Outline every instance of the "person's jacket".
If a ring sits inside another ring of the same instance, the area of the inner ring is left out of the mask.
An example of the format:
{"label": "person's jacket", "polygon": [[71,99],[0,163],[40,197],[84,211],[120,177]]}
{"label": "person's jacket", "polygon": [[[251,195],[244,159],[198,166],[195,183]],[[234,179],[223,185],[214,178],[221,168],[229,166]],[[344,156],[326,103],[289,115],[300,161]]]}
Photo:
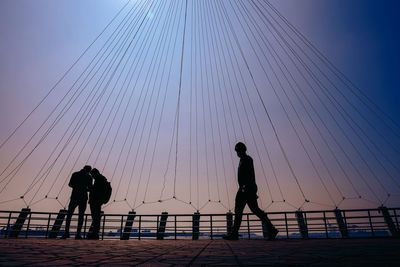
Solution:
{"label": "person's jacket", "polygon": [[87,192],[91,189],[92,185],[92,178],[88,173],[83,170],[81,170],[81,171],[73,173],[71,177],[70,181],[68,185],[72,188],[72,191],[71,198],[76,199],[82,199],[87,200],[88,198]]}
{"label": "person's jacket", "polygon": [[244,157],[240,159],[238,170],[238,176],[239,190],[246,193],[256,193],[257,191],[257,186],[255,180],[255,173],[254,169],[253,160],[250,156],[246,155]]}
{"label": "person's jacket", "polygon": [[105,184],[107,181],[107,179],[102,175],[100,175],[94,178],[94,184],[91,189],[90,191],[89,202],[91,204],[97,204],[101,205],[102,201],[104,198],[104,192]]}

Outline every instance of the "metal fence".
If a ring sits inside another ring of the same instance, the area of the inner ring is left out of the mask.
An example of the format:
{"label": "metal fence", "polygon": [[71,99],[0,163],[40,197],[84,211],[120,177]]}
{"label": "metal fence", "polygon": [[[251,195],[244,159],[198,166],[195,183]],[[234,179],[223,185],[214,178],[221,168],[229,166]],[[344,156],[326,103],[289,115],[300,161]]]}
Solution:
{"label": "metal fence", "polygon": [[[271,212],[267,214],[279,232],[277,238],[330,238],[389,237],[398,236],[399,232],[400,208],[390,208],[383,207],[375,209],[331,210],[309,211]],[[223,214],[161,214],[143,215],[132,213],[128,214],[102,214],[100,239],[216,239],[231,230],[233,213]],[[0,238],[7,238],[17,237],[22,238],[34,237],[45,238],[51,238],[60,237],[64,230],[66,210],[62,210],[58,213],[50,212],[33,212],[27,209],[20,211],[0,211]],[[244,214],[240,232],[241,238],[252,239],[263,239],[263,227],[259,219],[254,214]],[[82,232],[83,236],[87,235],[91,222],[91,215],[86,213]],[[77,214],[73,215],[71,225],[71,237],[76,230]]]}

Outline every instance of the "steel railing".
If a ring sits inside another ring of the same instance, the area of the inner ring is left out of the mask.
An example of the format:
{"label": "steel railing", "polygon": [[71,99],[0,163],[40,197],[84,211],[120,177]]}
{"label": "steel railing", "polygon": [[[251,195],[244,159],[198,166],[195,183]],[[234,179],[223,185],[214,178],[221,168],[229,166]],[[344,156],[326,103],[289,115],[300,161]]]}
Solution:
{"label": "steel railing", "polygon": [[[381,208],[375,209],[362,209],[334,210],[271,212],[267,214],[279,231],[278,238],[339,238],[370,237],[386,237],[399,236],[400,208],[385,208],[386,212]],[[129,214],[102,214],[100,239],[122,239],[123,234],[130,239],[197,239],[196,235],[199,239],[209,239],[220,238],[230,229],[232,214],[227,214],[198,214],[198,224],[194,223],[194,214],[169,214],[164,229],[160,227],[163,214],[134,214],[133,227],[124,230]],[[58,215],[54,212],[35,212],[27,210],[23,222],[20,218],[21,211],[0,211],[0,237],[4,238],[15,237],[35,237],[48,238]],[[254,214],[244,214],[240,232],[241,238],[254,239],[263,238],[263,228],[259,219]],[[86,213],[82,232],[83,236],[87,235],[91,222],[91,215]],[[71,237],[76,230],[77,214],[73,214],[71,225]],[[63,227],[55,234],[59,237],[63,234],[65,222],[63,220]],[[14,235],[17,228],[18,233]]]}

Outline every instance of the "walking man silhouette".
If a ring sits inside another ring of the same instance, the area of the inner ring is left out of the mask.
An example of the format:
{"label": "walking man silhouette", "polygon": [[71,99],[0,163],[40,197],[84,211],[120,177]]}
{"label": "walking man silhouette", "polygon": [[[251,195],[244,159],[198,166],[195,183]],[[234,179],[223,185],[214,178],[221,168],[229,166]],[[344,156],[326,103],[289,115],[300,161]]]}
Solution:
{"label": "walking man silhouette", "polygon": [[92,177],[90,176],[91,166],[86,165],[83,169],[78,172],[73,173],[71,177],[70,181],[68,185],[72,188],[72,191],[68,208],[65,230],[64,235],[60,238],[65,239],[70,237],[70,225],[72,216],[77,206],[78,206],[79,212],[77,230],[76,234],[75,239],[82,239],[81,235],[80,235],[83,224],[84,219],[84,215],[87,205],[88,196],[88,192],[92,186]]}
{"label": "walking man silhouette", "polygon": [[240,142],[236,144],[235,149],[237,155],[240,159],[238,170],[238,178],[239,188],[235,200],[235,218],[233,227],[232,231],[223,237],[226,240],[238,240],[239,236],[238,232],[240,228],[244,208],[245,208],[246,203],[252,212],[265,224],[267,228],[268,240],[272,240],[276,237],[278,230],[274,227],[264,211],[259,208],[257,201],[257,184],[256,186],[254,167],[252,158],[246,153],[247,149],[244,143]]}
{"label": "walking man silhouette", "polygon": [[99,239],[99,235],[101,219],[101,205],[105,203],[105,198],[109,197],[106,192],[107,180],[95,167],[91,172],[94,179],[94,184],[90,191],[89,198],[89,202],[91,211],[92,223],[88,234],[87,239],[92,239],[97,240]]}

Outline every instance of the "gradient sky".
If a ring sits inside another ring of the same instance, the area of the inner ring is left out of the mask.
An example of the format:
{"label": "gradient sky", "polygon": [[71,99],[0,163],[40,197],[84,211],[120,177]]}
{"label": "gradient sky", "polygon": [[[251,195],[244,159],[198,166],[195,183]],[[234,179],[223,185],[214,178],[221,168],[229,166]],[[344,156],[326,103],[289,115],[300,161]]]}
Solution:
{"label": "gradient sky", "polygon": [[[255,91],[251,89],[248,101],[254,109],[254,118],[250,118],[250,124],[255,127],[256,120],[261,121],[261,134],[253,139],[248,128],[244,136],[240,133],[238,121],[232,118],[232,127],[227,129],[231,137],[224,136],[220,146],[216,128],[217,122],[230,115],[222,112],[224,104],[232,104],[243,90],[238,87],[223,102],[213,101],[208,112],[200,113],[203,98],[197,98],[199,118],[198,137],[201,144],[198,149],[200,173],[195,172],[194,126],[190,127],[190,118],[194,119],[196,112],[190,113],[189,99],[197,92],[203,97],[216,92],[219,86],[205,85],[213,80],[207,76],[222,81],[212,64],[220,62],[205,50],[196,50],[196,39],[191,39],[192,22],[209,27],[195,33],[211,45],[224,39],[220,34],[211,34],[213,20],[206,19],[207,1],[197,2],[189,1],[187,32],[184,59],[179,147],[176,185],[174,189],[174,154],[168,162],[168,151],[174,136],[173,130],[179,81],[180,59],[183,28],[183,1],[176,4],[179,22],[167,32],[167,36],[177,36],[177,46],[166,53],[165,60],[171,57],[172,77],[166,91],[165,115],[160,124],[160,135],[153,165],[149,167],[153,143],[156,137],[144,120],[138,120],[137,125],[145,129],[143,136],[150,136],[148,149],[143,145],[140,149],[132,187],[128,187],[129,175],[123,174],[119,180],[121,166],[117,161],[119,149],[125,153],[124,134],[130,134],[128,121],[122,123],[121,132],[116,132],[117,124],[106,124],[117,137],[115,143],[111,138],[105,141],[105,148],[95,165],[113,182],[116,203],[106,208],[106,212],[125,212],[135,206],[139,212],[158,212],[164,210],[172,212],[191,212],[206,205],[202,212],[223,212],[232,208],[236,185],[235,171],[238,161],[232,149],[236,141],[248,140],[249,153],[254,159],[259,187],[261,206],[269,210],[314,209],[332,207],[375,207],[386,200],[386,192],[376,189],[377,200],[367,187],[378,188],[380,182],[390,190],[391,197],[385,204],[395,206],[399,204],[399,172],[395,167],[386,165],[389,157],[395,166],[399,166],[399,138],[384,126],[359,102],[349,96],[349,92],[345,91],[345,96],[361,110],[369,122],[381,130],[383,138],[372,131],[369,123],[361,120],[359,125],[366,133],[366,141],[374,140],[383,153],[371,154],[351,131],[351,126],[343,126],[378,177],[373,177],[353,148],[346,150],[362,171],[362,178],[357,175],[337,148],[334,149],[363,199],[357,200],[358,195],[349,188],[349,183],[333,162],[333,158],[320,139],[314,139],[340,190],[348,200],[341,202],[341,194],[329,178],[320,161],[314,160],[335,203],[329,199],[321,182],[315,175],[300,145],[267,81],[259,61],[262,49],[255,54],[251,51],[251,42],[247,42],[236,15],[225,0],[229,17],[232,21],[255,79],[280,136],[306,196],[312,202],[303,206],[304,199],[289,171]],[[4,140],[36,105],[127,1],[100,1],[2,0],[0,4],[0,125],[0,142]],[[396,0],[379,1],[367,0],[299,0],[271,1],[272,4],[316,46],[339,69],[381,108],[399,123],[400,110],[398,106],[400,95],[398,76],[400,68],[400,38],[398,13],[400,5]],[[49,138],[26,163],[4,190],[7,179],[1,183],[0,209],[19,209],[25,205],[21,200],[3,202],[17,198],[26,191],[60,137],[79,106],[79,100]],[[0,151],[0,171],[2,171],[43,120],[94,55],[110,34],[110,29],[88,53],[55,92]],[[62,165],[64,153],[33,200],[35,210],[56,210],[67,203],[70,190],[62,184],[69,179],[69,168],[80,168],[91,149],[78,152],[86,144],[81,140],[72,154],[77,156],[77,167],[69,159],[66,168],[48,196],[54,198],[60,188],[59,203],[54,199],[43,199]],[[162,23],[170,21],[164,16],[158,22],[157,7],[146,15],[146,23],[159,22],[158,28],[154,32],[155,40],[148,48],[149,54],[142,65],[149,68],[151,55],[156,53],[156,40],[162,40]],[[350,147],[317,99],[311,97],[322,117],[344,147]],[[290,107],[289,114],[313,160],[317,155]],[[228,62],[225,73],[238,76],[237,70],[246,71],[245,62],[241,59],[239,49],[233,44],[232,54],[238,55],[238,69]],[[275,180],[261,143],[263,137],[266,142],[280,181]],[[199,81],[191,89],[190,61],[199,60],[192,65]],[[255,21],[273,43],[272,36],[255,14]],[[181,201],[174,200],[158,203],[160,192],[164,193],[160,199],[172,198],[175,194]],[[360,118],[346,102],[343,108],[356,118]],[[83,137],[95,126],[93,118],[87,124]],[[290,70],[295,71],[281,49],[277,48]],[[280,202],[279,186],[283,187],[283,196],[290,204]],[[137,75],[139,87],[145,87],[144,76]],[[119,99],[116,90],[110,91],[109,100]],[[222,57],[229,58],[229,47],[226,42]],[[238,118],[245,119],[245,108],[240,106]],[[310,135],[318,135],[306,118],[305,125],[310,127]],[[384,169],[377,163],[379,159],[389,169],[390,179]],[[245,88],[251,84],[250,75],[244,76]],[[155,78],[154,83],[165,84],[165,78]],[[302,119],[307,115],[296,101]],[[138,207],[142,200],[155,203]],[[29,203],[36,187],[26,196]],[[130,205],[123,201],[126,189]],[[136,90],[133,95],[139,106],[140,102]],[[122,109],[115,114],[117,119],[123,115]],[[149,189],[145,191],[148,172],[149,176]],[[299,79],[300,87],[308,88],[304,82]],[[159,103],[154,110],[157,114],[161,111]],[[348,90],[341,83],[336,83],[342,90]],[[94,157],[89,157],[88,164],[94,164]],[[128,105],[127,98],[121,98],[122,103]],[[268,66],[267,62],[261,58],[262,66]],[[110,160],[106,161],[108,148],[110,152]],[[132,166],[133,158],[129,157],[128,165]],[[145,30],[138,38],[146,38]],[[190,16],[195,8],[197,17]],[[288,108],[289,102],[283,101],[284,106]],[[143,164],[144,170],[141,176],[140,168]],[[139,182],[138,176],[143,177],[143,182]],[[277,96],[284,97],[281,90]],[[142,2],[131,2],[140,6]],[[90,139],[88,147],[95,141]],[[212,141],[217,141],[213,149]],[[166,181],[163,190],[163,177]],[[128,114],[135,111],[130,108]]]}

